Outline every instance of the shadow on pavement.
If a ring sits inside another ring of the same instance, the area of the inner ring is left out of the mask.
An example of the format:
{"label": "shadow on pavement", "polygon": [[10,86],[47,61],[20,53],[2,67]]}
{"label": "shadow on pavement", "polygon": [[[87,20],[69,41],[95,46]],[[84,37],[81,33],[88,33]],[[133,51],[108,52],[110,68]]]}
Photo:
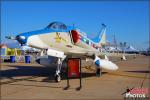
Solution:
{"label": "shadow on pavement", "polygon": [[139,73],[150,73],[150,71],[144,70],[138,70],[134,71],[126,71],[124,72],[128,72]]}
{"label": "shadow on pavement", "polygon": [[[5,78],[14,79],[14,77],[28,76],[37,77],[44,77],[46,78],[41,81],[43,82],[55,82],[54,80],[55,70],[57,69],[50,67],[42,67],[36,66],[38,67],[34,66],[35,67],[31,66],[19,66],[9,65],[9,67],[14,67],[15,69],[2,70],[0,71],[0,75],[1,79]],[[82,78],[90,77],[94,77],[97,75],[94,73],[89,73],[83,72],[82,74]],[[62,80],[66,80],[67,79],[67,75],[66,70],[64,67],[62,70],[61,76]],[[102,72],[102,74],[106,74],[108,72]],[[35,80],[30,80],[29,78],[29,81],[33,81]]]}

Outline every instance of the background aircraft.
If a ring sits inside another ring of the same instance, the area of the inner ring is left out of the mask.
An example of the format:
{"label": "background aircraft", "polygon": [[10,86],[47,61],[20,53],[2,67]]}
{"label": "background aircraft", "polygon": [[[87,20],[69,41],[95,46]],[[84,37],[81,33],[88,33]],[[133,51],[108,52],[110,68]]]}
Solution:
{"label": "background aircraft", "polygon": [[41,49],[41,57],[40,57],[36,60],[39,64],[49,66],[53,66],[57,65],[55,77],[55,79],[58,83],[61,80],[60,73],[62,65],[62,63],[65,63],[66,58],[79,57],[82,59],[84,59],[88,58],[92,59],[98,71],[101,67],[102,68],[109,70],[117,70],[118,68],[118,66],[110,61],[106,59],[102,59],[98,56],[104,52],[100,52],[100,50],[101,46],[105,43],[106,39],[105,33],[106,31],[106,27],[103,23],[102,26],[102,35],[101,37],[101,33],[99,33],[99,36],[92,40],[93,39],[88,38],[86,34],[78,28],[74,26],[67,26],[63,23],[59,22],[53,22],[43,29],[29,32],[22,33],[14,37],[7,36],[6,38],[11,39],[17,40],[21,45],[22,46],[27,45],[34,48]]}

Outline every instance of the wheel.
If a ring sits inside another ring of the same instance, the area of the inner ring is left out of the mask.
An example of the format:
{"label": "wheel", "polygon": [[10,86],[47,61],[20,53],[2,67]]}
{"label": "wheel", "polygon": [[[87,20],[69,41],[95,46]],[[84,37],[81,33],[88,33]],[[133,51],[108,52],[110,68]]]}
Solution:
{"label": "wheel", "polygon": [[58,82],[62,81],[61,80],[61,79],[60,75],[56,75],[55,77],[55,81]]}

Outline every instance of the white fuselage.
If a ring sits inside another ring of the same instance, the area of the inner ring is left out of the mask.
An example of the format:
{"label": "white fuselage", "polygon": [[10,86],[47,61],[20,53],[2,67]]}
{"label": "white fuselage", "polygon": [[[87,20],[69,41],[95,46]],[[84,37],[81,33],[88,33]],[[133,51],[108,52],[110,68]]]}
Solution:
{"label": "white fuselage", "polygon": [[71,35],[68,31],[68,33],[66,32],[53,32],[51,33],[47,33],[43,34],[35,35],[30,36],[27,41],[27,45],[31,46],[32,47],[43,49],[52,49],[64,52],[65,54],[70,53],[88,53],[90,51],[95,52],[99,52],[99,50],[95,48],[92,47],[92,46],[85,43],[81,41],[79,41],[77,45],[72,42]]}

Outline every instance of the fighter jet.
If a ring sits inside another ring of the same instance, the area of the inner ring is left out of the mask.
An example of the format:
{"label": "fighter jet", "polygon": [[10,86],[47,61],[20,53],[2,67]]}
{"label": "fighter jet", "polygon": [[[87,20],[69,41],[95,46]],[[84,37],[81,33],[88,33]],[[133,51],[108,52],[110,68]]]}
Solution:
{"label": "fighter jet", "polygon": [[105,42],[105,37],[106,25],[102,24],[102,30],[96,38],[92,39],[88,38],[88,37],[85,32],[81,31],[79,28],[74,26],[75,25],[69,26],[65,25],[64,23],[58,22],[53,22],[48,25],[48,26],[44,28],[39,30],[22,33],[21,33],[14,37],[10,37],[8,36],[5,38],[17,40],[21,45],[22,46],[26,45],[30,47],[36,48],[41,50],[41,57],[37,58],[36,61],[38,63],[42,65],[50,66],[54,66],[57,67],[56,70],[55,78],[56,82],[57,82],[61,81],[61,77],[60,75],[62,64],[65,63],[65,59],[70,58],[76,57],[80,57],[82,59],[91,58],[94,63],[98,71],[100,71],[99,68],[102,68],[108,70],[117,70],[118,68],[118,66],[112,62],[106,59],[101,59],[99,56],[103,54],[103,51],[100,50],[102,46]]}

